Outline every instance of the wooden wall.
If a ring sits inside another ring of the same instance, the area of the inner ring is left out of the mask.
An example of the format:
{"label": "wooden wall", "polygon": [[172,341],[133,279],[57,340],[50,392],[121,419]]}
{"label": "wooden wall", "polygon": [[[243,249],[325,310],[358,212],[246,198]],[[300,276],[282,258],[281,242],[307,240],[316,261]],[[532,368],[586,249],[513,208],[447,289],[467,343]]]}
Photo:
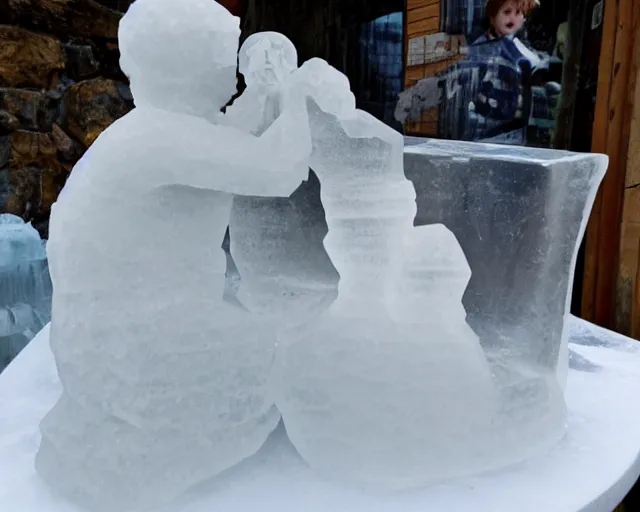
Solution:
{"label": "wooden wall", "polygon": [[407,34],[408,38],[438,33],[440,24],[440,0],[407,0]]}
{"label": "wooden wall", "polygon": [[633,36],[633,57],[630,61],[630,71],[629,86],[626,90],[627,107],[630,117],[622,136],[628,138],[628,148],[622,162],[626,168],[622,201],[622,218],[620,234],[620,251],[615,300],[616,311],[614,329],[640,340],[640,167],[640,4],[636,1],[633,6],[633,19],[625,26]]}
{"label": "wooden wall", "polygon": [[638,260],[640,256],[640,197],[635,189],[640,183],[639,157],[640,153],[640,95],[638,78],[640,53],[640,3],[635,0],[605,1],[604,25],[599,68],[597,98],[592,147],[592,152],[608,154],[610,161],[609,169],[596,199],[587,231],[581,312],[582,317],[599,325],[640,338],[640,277],[638,273]]}

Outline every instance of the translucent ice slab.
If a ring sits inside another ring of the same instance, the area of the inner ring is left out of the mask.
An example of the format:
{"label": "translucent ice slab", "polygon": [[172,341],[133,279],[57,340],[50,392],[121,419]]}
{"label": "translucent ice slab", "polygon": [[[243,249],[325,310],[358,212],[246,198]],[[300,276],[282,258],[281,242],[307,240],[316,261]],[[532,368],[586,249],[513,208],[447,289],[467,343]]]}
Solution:
{"label": "translucent ice slab", "polygon": [[31,339],[50,320],[52,290],[47,266],[45,246],[38,233],[30,224],[26,224],[22,219],[10,214],[1,214],[0,219],[0,371],[18,354]]}
{"label": "translucent ice slab", "polygon": [[470,323],[486,349],[508,361],[516,360],[557,370],[559,383],[564,386],[568,363],[567,339],[565,321],[569,308],[578,248],[583,236],[597,189],[605,173],[608,161],[607,156],[469,143],[406,138],[405,172],[416,188],[418,208],[415,225],[443,223],[457,235],[473,273],[463,300]]}

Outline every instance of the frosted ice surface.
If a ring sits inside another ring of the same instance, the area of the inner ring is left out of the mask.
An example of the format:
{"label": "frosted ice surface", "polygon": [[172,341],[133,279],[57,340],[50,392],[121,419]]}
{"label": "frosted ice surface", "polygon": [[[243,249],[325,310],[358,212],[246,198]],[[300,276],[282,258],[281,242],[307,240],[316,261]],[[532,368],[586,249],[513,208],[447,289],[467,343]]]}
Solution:
{"label": "frosted ice surface", "polygon": [[273,323],[223,301],[226,263],[221,244],[228,224],[234,194],[288,196],[306,176],[311,145],[304,99],[288,94],[278,117],[260,137],[222,124],[220,110],[235,93],[239,20],[212,0],[136,0],[120,23],[121,68],[129,75],[137,108],[107,129],[84,155],[52,210],[48,249],[54,290],[51,341],[64,393],[41,423],[42,443],[35,462],[39,474],[57,491],[89,507],[110,512],[149,508],[224,470],[257,451],[281,418],[266,385],[274,354],[275,332]]}
{"label": "frosted ice surface", "polygon": [[438,321],[444,310],[448,319],[455,320],[451,323],[465,322],[466,312],[462,304],[462,299],[472,274],[465,255],[454,234],[442,224],[434,224],[412,228],[408,232],[403,243],[403,253],[402,270],[395,288],[392,309],[394,316],[400,321],[421,321],[428,317]]}
{"label": "frosted ice surface", "polygon": [[21,218],[10,214],[0,214],[0,371],[4,368],[44,325],[48,322],[50,315],[51,286],[47,268],[45,245],[38,233],[29,223],[25,223]]}
{"label": "frosted ice surface", "polygon": [[291,198],[270,199],[258,197],[235,196],[230,219],[230,250],[239,275],[237,289],[233,297],[253,313],[271,317],[280,324],[300,322],[319,311],[327,308],[337,297],[338,275],[322,244],[327,228],[317,191],[315,176],[311,175]]}

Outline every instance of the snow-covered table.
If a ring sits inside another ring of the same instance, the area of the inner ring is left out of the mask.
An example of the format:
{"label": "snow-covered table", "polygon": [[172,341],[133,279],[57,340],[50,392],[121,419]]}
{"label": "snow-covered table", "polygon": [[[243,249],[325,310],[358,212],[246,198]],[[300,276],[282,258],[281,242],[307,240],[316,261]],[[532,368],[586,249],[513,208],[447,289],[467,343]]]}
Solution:
{"label": "snow-covered table", "polygon": [[[302,463],[280,428],[258,454],[219,478],[195,490],[161,512],[335,512],[396,512],[469,511],[570,512],[580,510],[610,512],[623,498],[640,474],[640,409],[636,404],[640,391],[640,343],[571,318],[571,364],[566,395],[569,411],[567,435],[551,452],[508,469],[394,497],[371,495],[318,480]],[[60,386],[49,347],[47,326],[0,376],[0,510],[8,512],[71,512],[77,509],[51,495],[34,471],[33,460],[39,443],[38,422],[56,400]]]}

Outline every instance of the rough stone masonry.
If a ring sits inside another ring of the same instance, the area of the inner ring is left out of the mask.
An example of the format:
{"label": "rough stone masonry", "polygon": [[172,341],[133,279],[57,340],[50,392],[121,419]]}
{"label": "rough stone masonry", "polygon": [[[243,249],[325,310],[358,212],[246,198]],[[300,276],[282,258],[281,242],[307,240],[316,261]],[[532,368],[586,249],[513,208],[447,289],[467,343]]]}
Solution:
{"label": "rough stone masonry", "polygon": [[[134,107],[126,78],[120,70],[117,37],[118,24],[122,14],[94,0],[0,0],[0,213],[13,213],[33,223],[43,237],[47,236],[48,220],[50,209],[73,166],[104,129]],[[101,2],[125,10],[131,2]]]}

